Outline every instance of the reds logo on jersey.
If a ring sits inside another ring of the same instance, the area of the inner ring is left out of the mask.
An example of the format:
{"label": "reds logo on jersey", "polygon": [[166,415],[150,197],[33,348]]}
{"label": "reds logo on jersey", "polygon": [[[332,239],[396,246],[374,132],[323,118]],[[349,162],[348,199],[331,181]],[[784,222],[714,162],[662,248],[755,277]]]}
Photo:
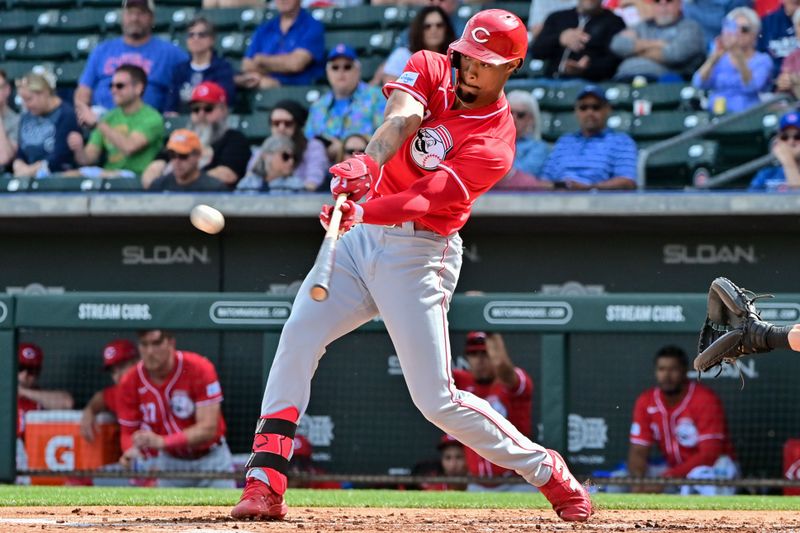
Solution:
{"label": "reds logo on jersey", "polygon": [[436,169],[440,162],[444,160],[447,154],[453,148],[453,142],[451,134],[446,127],[440,125],[433,128],[419,128],[414,139],[410,144],[411,155],[414,162],[420,167],[426,170],[432,170]]}
{"label": "reds logo on jersey", "polygon": [[680,418],[677,423],[675,430],[676,438],[681,446],[686,447],[692,447],[697,446],[699,434],[697,428],[691,418]]}
{"label": "reds logo on jersey", "polygon": [[178,418],[185,419],[189,418],[195,413],[195,405],[189,396],[187,392],[179,390],[173,393],[170,399],[170,406],[172,411]]}

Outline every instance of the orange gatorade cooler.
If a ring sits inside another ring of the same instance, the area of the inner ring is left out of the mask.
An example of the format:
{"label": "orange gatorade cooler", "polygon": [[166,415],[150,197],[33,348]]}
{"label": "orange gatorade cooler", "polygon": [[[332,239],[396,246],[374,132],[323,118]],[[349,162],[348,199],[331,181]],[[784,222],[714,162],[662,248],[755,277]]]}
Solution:
{"label": "orange gatorade cooler", "polygon": [[[28,467],[33,470],[41,470],[64,471],[93,469],[116,462],[121,455],[119,439],[119,426],[111,413],[100,413],[96,419],[96,435],[93,442],[86,441],[80,434],[81,411],[73,410],[38,410],[27,412],[26,417],[25,446],[28,457]],[[67,479],[63,477],[43,477],[33,476],[30,481],[36,485],[64,485]]]}
{"label": "orange gatorade cooler", "polygon": [[[793,439],[787,439],[783,448],[783,470],[785,479],[794,480],[800,479],[800,439],[795,438]],[[800,495],[800,488],[783,488],[784,495]]]}

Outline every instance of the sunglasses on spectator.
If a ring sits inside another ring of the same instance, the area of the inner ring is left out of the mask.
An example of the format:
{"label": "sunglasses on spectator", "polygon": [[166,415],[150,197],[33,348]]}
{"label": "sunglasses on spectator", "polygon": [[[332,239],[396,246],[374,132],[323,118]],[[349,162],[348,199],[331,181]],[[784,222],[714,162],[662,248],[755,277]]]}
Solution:
{"label": "sunglasses on spectator", "polygon": [[527,118],[530,114],[529,112],[525,111],[512,111],[512,113],[516,118],[521,119]]}
{"label": "sunglasses on spectator", "polygon": [[800,132],[791,135],[788,133],[781,133],[779,138],[783,141],[787,141],[791,139],[796,141],[800,141]]}
{"label": "sunglasses on spectator", "polygon": [[425,23],[422,27],[426,30],[432,29],[434,28],[441,29],[445,27],[445,24],[442,22],[438,22],[434,23]]}
{"label": "sunglasses on spectator", "polygon": [[353,63],[349,63],[345,64],[336,64],[330,65],[331,70],[336,71],[342,70],[346,71],[350,71],[353,67]]}
{"label": "sunglasses on spectator", "polygon": [[658,4],[670,4],[674,2],[676,0],[652,0],[653,3]]}
{"label": "sunglasses on spectator", "polygon": [[184,161],[188,160],[192,155],[192,153],[186,154],[181,154],[174,152],[170,152],[169,151],[168,156],[170,160],[177,159]]}
{"label": "sunglasses on spectator", "polygon": [[117,83],[114,82],[110,83],[110,89],[113,90],[121,90],[125,88],[128,84],[127,83],[115,82]]}
{"label": "sunglasses on spectator", "polygon": [[280,154],[283,161],[286,162],[296,159],[293,153],[287,152],[283,152]]}
{"label": "sunglasses on spectator", "polygon": [[196,32],[188,32],[187,35],[188,38],[206,38],[210,36],[210,33],[205,31],[200,31]]}
{"label": "sunglasses on spectator", "polygon": [[582,112],[591,111],[595,111],[595,112],[599,111],[603,109],[603,106],[600,104],[579,104],[577,107],[578,110]]}
{"label": "sunglasses on spectator", "polygon": [[742,33],[746,34],[751,32],[751,27],[747,25],[740,25],[742,26],[737,26],[737,29]]}
{"label": "sunglasses on spectator", "polygon": [[271,122],[272,127],[288,127],[286,128],[292,127],[296,124],[294,120],[288,120],[272,119]]}
{"label": "sunglasses on spectator", "polygon": [[202,111],[207,114],[208,114],[214,111],[215,107],[213,104],[208,104],[206,105],[194,105],[190,107],[191,113],[198,113]]}

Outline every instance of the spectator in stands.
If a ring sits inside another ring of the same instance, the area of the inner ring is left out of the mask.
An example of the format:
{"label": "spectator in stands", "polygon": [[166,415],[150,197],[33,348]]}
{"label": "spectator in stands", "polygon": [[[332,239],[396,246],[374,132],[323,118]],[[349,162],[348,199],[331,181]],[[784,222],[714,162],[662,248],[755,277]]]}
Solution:
{"label": "spectator in stands", "polygon": [[350,46],[339,43],[329,53],[326,68],[327,79],[332,89],[311,105],[305,128],[305,137],[310,138],[318,137],[328,143],[328,159],[333,161],[342,150],[342,142],[347,135],[353,133],[372,134],[382,122],[386,103],[386,99],[379,89],[360,80],[361,74],[361,66],[355,51]]}
{"label": "spectator in stands", "polygon": [[173,74],[178,66],[188,60],[186,52],[172,44],[152,36],[155,6],[153,0],[123,0],[121,25],[123,36],[103,42],[94,49],[88,59],[74,96],[75,106],[79,122],[90,127],[97,123],[103,112],[117,105],[111,87],[111,81],[118,67],[124,64],[130,64],[138,66],[146,72],[148,80],[147,88],[143,98],[146,103],[159,111],[164,110],[168,100]]}
{"label": "spectator in stands", "polygon": [[294,175],[302,181],[307,191],[314,191],[320,188],[325,182],[330,164],[325,145],[323,141],[315,137],[309,138],[305,137],[304,128],[308,116],[308,112],[305,107],[293,100],[287,100],[277,102],[270,113],[271,129],[271,135],[282,135],[291,138],[294,144],[295,167]]}
{"label": "spectator in stands", "polygon": [[105,346],[102,353],[104,370],[108,372],[114,384],[95,393],[82,411],[80,426],[81,435],[89,442],[94,442],[96,430],[95,424],[96,416],[102,412],[110,412],[117,416],[120,398],[118,385],[124,374],[139,361],[139,353],[135,344],[126,339],[116,339]]}
{"label": "spectator in stands", "polygon": [[365,150],[370,138],[369,136],[357,133],[346,136],[342,144],[342,151],[335,160],[336,162],[340,162],[356,153],[363,153]]}
{"label": "spectator in stands", "polygon": [[625,28],[625,24],[622,19],[610,11],[603,8],[601,0],[579,0],[576,8],[555,12],[548,16],[540,33],[531,45],[530,54],[535,58],[547,61],[546,76],[551,78],[602,81],[610,79],[614,76],[620,59],[610,52],[609,47],[613,36]]}
{"label": "spectator in stands", "polygon": [[242,64],[242,73],[236,77],[237,84],[248,89],[260,88],[264,89],[284,85],[308,85],[316,82],[324,74],[325,48],[323,25],[302,8],[300,0],[275,0],[275,6],[280,16],[263,23],[257,28],[247,49]]}
{"label": "spectator in stands", "polygon": [[[508,353],[501,334],[473,331],[468,333],[465,349],[469,370],[453,369],[453,379],[457,388],[472,394],[487,401],[496,411],[500,413],[524,435],[532,437],[532,399],[533,383],[531,377],[522,369],[514,365]],[[480,456],[467,447],[465,451],[467,466],[471,475],[484,477],[511,476],[513,472],[493,464]]]}
{"label": "spectator in stands", "polygon": [[702,27],[707,49],[712,45],[715,39],[720,33],[725,15],[737,7],[749,7],[753,4],[751,0],[693,0],[685,2],[683,8],[683,12],[686,17],[696,21]]}
{"label": "spectator in stands", "polygon": [[755,176],[750,184],[749,191],[765,191],[774,192],[800,189],[800,114],[794,110],[782,116],[779,123],[779,133],[773,141],[771,147],[771,152],[777,160],[777,164],[761,169]]}
{"label": "spectator in stands", "polygon": [[101,156],[105,155],[105,170],[126,170],[140,175],[160,150],[165,132],[163,120],[159,112],[141,99],[148,82],[144,69],[137,66],[125,64],[116,68],[112,79],[111,88],[114,98],[114,102],[117,107],[105,114],[97,123],[86,145],[81,134],[77,132],[70,133],[67,141],[79,165],[95,165],[101,160]]}
{"label": "spectator in stands", "polygon": [[54,81],[51,75],[30,73],[16,81],[17,91],[24,104],[25,110],[19,122],[18,150],[13,165],[14,175],[18,177],[44,177],[74,168],[74,156],[66,141],[68,135],[73,132],[80,132],[73,107],[56,95]]}
{"label": "spectator in stands", "polygon": [[[464,445],[448,434],[443,434],[437,446],[439,453],[439,457],[435,467],[430,471],[417,471],[413,473],[417,475],[446,476],[465,476],[469,475],[469,471],[467,467],[467,462]],[[464,484],[442,483],[421,483],[420,489],[428,491],[464,490],[468,487]]]}
{"label": "spectator in stands", "polygon": [[781,71],[782,62],[797,48],[796,28],[793,17],[800,6],[800,0],[782,0],[782,5],[761,19],[761,31],[758,36],[757,50],[769,54],[773,61],[772,78],[777,77]]}
{"label": "spectator in stands", "polygon": [[255,156],[253,163],[245,177],[237,184],[237,190],[245,190],[278,193],[297,193],[305,190],[302,180],[294,175],[295,161],[294,144],[291,138],[281,135],[273,135],[265,140]]}
{"label": "spectator in stands", "polygon": [[11,94],[11,82],[8,78],[7,73],[0,68],[0,172],[12,162],[17,151],[17,145],[20,117],[9,105],[9,98]]}
{"label": "spectator in stands", "polygon": [[[157,450],[156,469],[163,471],[233,472],[231,452],[225,440],[226,424],[221,411],[222,391],[214,365],[202,355],[184,350],[177,350],[175,337],[168,331],[155,329],[138,332],[138,347],[142,359],[135,368],[124,375],[119,385],[119,408],[118,419],[121,429],[121,445],[123,453],[119,464],[129,469],[144,451]],[[194,479],[174,480],[161,478],[157,485],[177,487],[201,486],[219,488],[234,488],[234,481],[222,479]]]}
{"label": "spectator in stands", "polygon": [[558,139],[543,168],[541,178],[552,182],[553,188],[579,191],[593,189],[603,190],[636,188],[637,146],[627,134],[616,132],[606,126],[610,110],[610,106],[601,87],[591,85],[584,88],[578,96],[575,105],[575,110],[581,131],[563,135]]}
{"label": "spectator in stands", "polygon": [[534,39],[538,37],[543,27],[546,18],[551,14],[558,11],[568,10],[576,7],[578,0],[532,0],[528,20],[528,27]]}
{"label": "spectator in stands", "polygon": [[403,71],[412,54],[421,50],[427,50],[442,54],[447,54],[448,46],[457,38],[451,21],[447,14],[440,6],[430,5],[419,10],[411,22],[409,29],[409,41],[408,46],[400,46],[394,50],[376,74],[375,79],[382,85],[396,79]]}
{"label": "spectator in stands", "polygon": [[[16,465],[18,470],[27,469],[27,456],[24,443],[25,429],[26,412],[43,409],[73,409],[74,401],[69,392],[58,390],[47,390],[39,388],[38,381],[43,365],[43,351],[38,345],[31,343],[19,343],[18,348],[18,380],[17,401],[18,405],[16,455]],[[20,478],[19,482],[27,484],[29,480]]]}
{"label": "spectator in stands", "polygon": [[216,34],[214,26],[208,19],[202,16],[197,16],[188,24],[186,46],[191,56],[190,59],[178,65],[173,75],[169,102],[166,106],[167,111],[183,113],[187,111],[194,89],[204,82],[213,82],[224,89],[227,103],[235,103],[235,95],[234,72],[230,63],[225,59],[217,55],[214,49]]}
{"label": "spectator in stands", "polygon": [[513,90],[506,95],[510,107],[516,130],[516,150],[514,162],[512,169],[503,179],[492,187],[493,191],[504,190],[533,190],[550,188],[551,183],[537,178],[540,174],[550,151],[550,146],[541,139],[540,113],[538,103],[529,91]]}
{"label": "spectator in stands", "polygon": [[702,29],[697,22],[682,16],[682,0],[654,0],[654,9],[653,18],[640,23],[615,35],[611,43],[611,51],[623,59],[614,78],[619,81],[630,82],[635,76],[643,76],[650,81],[674,82],[689,78],[705,59],[705,42]]}
{"label": "spectator in stands", "polygon": [[[778,91],[790,93],[797,99],[800,95],[800,46],[791,52],[782,62],[780,75],[777,78],[775,85]],[[796,36],[800,30],[800,9],[796,9],[792,18]]]}
{"label": "spectator in stands", "polygon": [[334,481],[303,481],[297,480],[296,475],[301,474],[321,475],[326,473],[323,469],[315,465],[312,457],[313,447],[309,440],[303,435],[297,434],[294,438],[292,455],[289,465],[288,485],[292,488],[325,489],[342,489],[342,484]]}
{"label": "spectator in stands", "polygon": [[[637,398],[633,412],[627,468],[632,477],[642,477],[656,475],[661,477],[694,479],[723,478],[731,479],[737,476],[738,469],[733,461],[733,449],[726,426],[724,410],[719,397],[709,388],[687,377],[688,361],[686,353],[678,346],[664,346],[656,353],[654,366],[657,386],[644,392]],[[692,486],[682,486],[681,493],[688,494],[699,492],[705,494],[733,494],[733,489],[729,487]],[[648,458],[653,444],[657,444],[667,464],[666,470],[659,471],[648,467]],[[634,492],[661,492],[666,486],[634,486]]]}
{"label": "spectator in stands", "polygon": [[179,129],[172,132],[166,146],[172,172],[155,179],[149,186],[147,190],[152,191],[225,191],[230,190],[223,182],[210,176],[200,168],[200,161],[203,151],[203,146],[198,136],[193,131],[185,129]]}
{"label": "spectator in stands", "polygon": [[717,114],[741,112],[759,103],[759,93],[767,90],[771,84],[772,61],[769,55],[756,51],[755,46],[757,36],[760,30],[760,20],[755,12],[751,8],[741,7],[733,10],[727,15],[721,35],[715,39],[714,49],[707,59],[694,75],[692,81],[694,87],[709,90],[709,111]]}
{"label": "spectator in stands", "polygon": [[[194,89],[190,98],[191,122],[187,128],[196,133],[204,148],[200,163],[202,171],[225,184],[231,190],[245,174],[251,155],[248,139],[240,131],[228,127],[229,108],[227,104],[227,95],[223,88],[214,82],[203,82]],[[148,188],[152,181],[171,172],[166,150],[162,150],[141,176],[143,188]]]}

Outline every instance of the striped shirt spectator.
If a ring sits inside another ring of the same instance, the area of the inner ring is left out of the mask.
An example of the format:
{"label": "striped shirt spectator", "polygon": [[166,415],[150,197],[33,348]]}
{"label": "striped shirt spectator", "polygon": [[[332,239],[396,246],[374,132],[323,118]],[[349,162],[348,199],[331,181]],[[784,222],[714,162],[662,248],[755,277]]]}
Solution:
{"label": "striped shirt spectator", "polygon": [[602,89],[596,86],[587,86],[578,96],[575,109],[581,129],[577,132],[563,135],[558,139],[543,168],[540,178],[551,182],[556,189],[582,190],[595,189],[632,189],[636,187],[636,171],[637,149],[634,141],[628,135],[614,131],[606,127],[610,107]]}

